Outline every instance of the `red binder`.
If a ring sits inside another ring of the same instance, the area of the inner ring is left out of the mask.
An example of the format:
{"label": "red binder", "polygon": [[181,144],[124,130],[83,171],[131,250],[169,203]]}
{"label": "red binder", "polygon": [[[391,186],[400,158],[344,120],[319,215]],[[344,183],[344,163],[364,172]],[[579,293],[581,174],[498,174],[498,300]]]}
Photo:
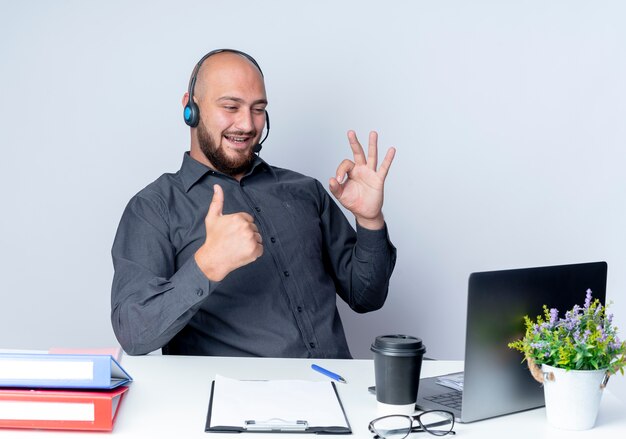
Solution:
{"label": "red binder", "polygon": [[20,428],[70,430],[80,430],[111,431],[123,397],[127,391],[129,387],[124,386],[109,390],[95,391],[42,389],[38,390],[0,388],[0,428]]}

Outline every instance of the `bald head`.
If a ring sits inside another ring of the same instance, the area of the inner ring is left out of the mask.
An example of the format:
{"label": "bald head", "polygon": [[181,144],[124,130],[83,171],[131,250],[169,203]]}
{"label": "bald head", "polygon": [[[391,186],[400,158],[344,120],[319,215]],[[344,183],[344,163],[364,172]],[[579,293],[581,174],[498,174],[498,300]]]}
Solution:
{"label": "bald head", "polygon": [[194,95],[198,100],[202,100],[210,89],[214,87],[223,90],[227,90],[235,88],[244,88],[247,90],[253,90],[262,91],[263,98],[265,99],[265,90],[264,79],[259,67],[244,55],[234,52],[225,51],[212,55],[203,62],[198,72],[194,91]]}

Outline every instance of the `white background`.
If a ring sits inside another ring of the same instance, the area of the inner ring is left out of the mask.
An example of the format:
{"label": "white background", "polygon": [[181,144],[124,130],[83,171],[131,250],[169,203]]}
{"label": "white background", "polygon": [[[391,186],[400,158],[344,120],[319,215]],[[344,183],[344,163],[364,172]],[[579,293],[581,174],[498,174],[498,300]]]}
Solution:
{"label": "white background", "polygon": [[[176,172],[189,143],[189,129],[183,124],[181,101],[192,67],[205,52],[220,47],[238,48],[255,56],[265,73],[273,129],[261,156],[270,163],[312,175],[326,184],[341,160],[350,155],[345,132],[354,128],[364,141],[370,128],[379,130],[382,150],[392,145],[399,149],[386,185],[385,215],[399,256],[387,303],[381,311],[359,316],[340,305],[353,355],[368,358],[372,338],[383,333],[409,333],[423,338],[431,358],[463,359],[467,276],[474,271],[604,260],[609,264],[608,294],[618,325],[626,330],[626,219],[623,148],[626,141],[626,3],[619,1],[310,1],[20,1],[0,0],[0,347],[42,349],[51,346],[108,346],[116,343],[110,324],[111,245],[122,210],[131,196],[164,172]],[[609,387],[626,401],[626,378],[616,376]]]}

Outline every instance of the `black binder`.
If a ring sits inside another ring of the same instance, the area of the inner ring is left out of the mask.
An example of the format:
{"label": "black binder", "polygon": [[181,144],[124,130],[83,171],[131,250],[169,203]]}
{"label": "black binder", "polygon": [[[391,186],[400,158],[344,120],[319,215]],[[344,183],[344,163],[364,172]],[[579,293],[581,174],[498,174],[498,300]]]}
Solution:
{"label": "black binder", "polygon": [[[216,404],[220,404],[220,401],[216,400],[215,393],[216,382],[212,381],[211,392],[205,428],[205,432],[222,432],[237,433],[252,432],[295,433],[334,434],[351,434],[352,431],[336,387],[334,382],[324,382],[319,384],[326,384],[332,386],[332,390],[337,400],[345,425],[313,425],[306,419],[283,419],[278,412],[275,417],[267,419],[247,419],[240,425],[211,425],[213,410]],[[307,394],[302,394],[301,398],[307,398]],[[246,401],[256,404],[256,401]],[[263,404],[263,401],[258,401],[258,404]]]}

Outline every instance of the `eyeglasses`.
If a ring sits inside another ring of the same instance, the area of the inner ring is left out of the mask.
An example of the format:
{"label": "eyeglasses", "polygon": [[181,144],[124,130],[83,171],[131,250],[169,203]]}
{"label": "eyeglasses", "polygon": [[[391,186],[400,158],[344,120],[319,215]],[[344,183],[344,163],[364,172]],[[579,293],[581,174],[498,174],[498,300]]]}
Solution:
{"label": "eyeglasses", "polygon": [[[453,413],[446,411],[432,410],[434,411],[426,411],[416,416],[398,415],[391,415],[378,418],[370,422],[368,427],[370,432],[374,434],[374,439],[402,439],[408,437],[409,434],[415,432],[426,432],[436,436],[443,436],[449,434],[456,434],[453,430],[454,424],[454,417]],[[413,421],[417,421],[418,425],[413,427]]]}

